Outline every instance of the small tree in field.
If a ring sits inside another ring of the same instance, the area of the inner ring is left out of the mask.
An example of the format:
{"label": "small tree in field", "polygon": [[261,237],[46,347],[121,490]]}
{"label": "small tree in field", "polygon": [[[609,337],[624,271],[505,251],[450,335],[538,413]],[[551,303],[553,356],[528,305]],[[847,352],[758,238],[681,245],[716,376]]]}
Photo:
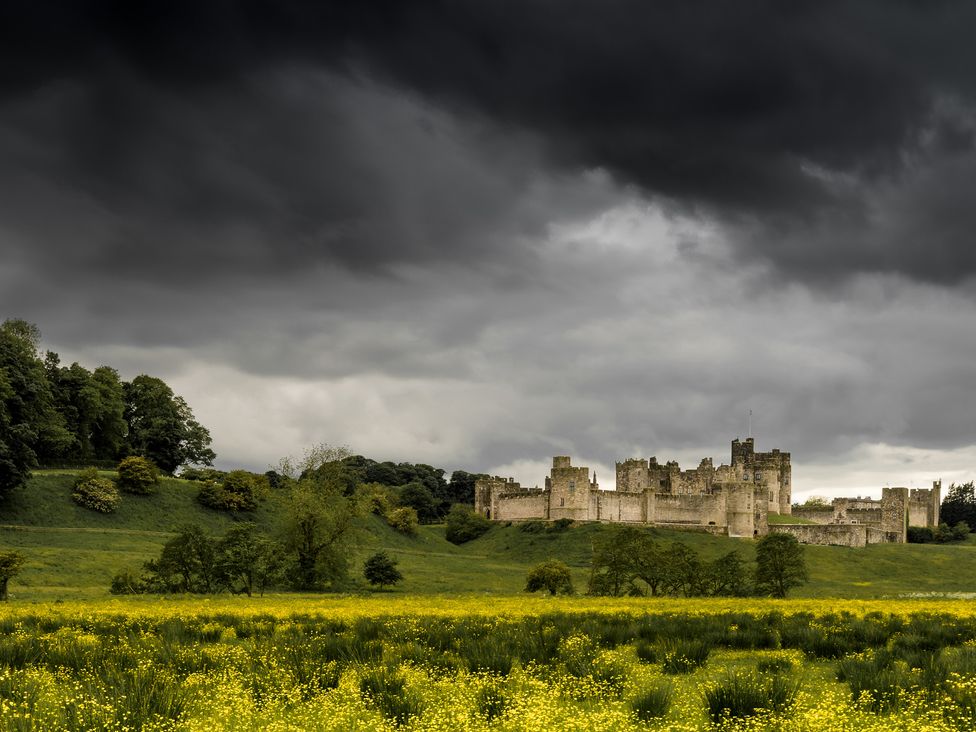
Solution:
{"label": "small tree in field", "polygon": [[803,554],[803,548],[794,536],[787,534],[771,533],[759,539],[756,548],[756,586],[758,591],[780,598],[786,597],[788,590],[809,580]]}
{"label": "small tree in field", "polygon": [[397,561],[393,559],[382,550],[368,558],[364,564],[363,575],[370,584],[381,587],[391,586],[401,581],[403,576],[396,567]]}
{"label": "small tree in field", "polygon": [[118,486],[128,493],[147,495],[153,492],[153,488],[159,481],[159,470],[153,462],[143,457],[131,456],[122,460],[117,467],[118,479]]}
{"label": "small tree in field", "polygon": [[558,560],[549,560],[537,565],[528,573],[525,590],[527,592],[535,592],[541,590],[547,590],[551,596],[560,593],[573,594],[574,590],[570,570],[566,564]]}
{"label": "small tree in field", "polygon": [[9,580],[19,573],[25,561],[25,557],[17,551],[10,551],[6,552],[0,552],[0,601],[8,601],[8,588]]}

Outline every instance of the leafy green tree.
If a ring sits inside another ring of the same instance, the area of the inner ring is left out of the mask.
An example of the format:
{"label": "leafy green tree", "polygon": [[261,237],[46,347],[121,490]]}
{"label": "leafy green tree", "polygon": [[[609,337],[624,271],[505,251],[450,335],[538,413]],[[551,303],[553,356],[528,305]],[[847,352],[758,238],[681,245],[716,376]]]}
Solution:
{"label": "leafy green tree", "polygon": [[641,532],[638,528],[629,526],[616,526],[599,533],[593,539],[590,577],[588,587],[588,594],[618,596],[629,594],[641,594],[636,584],[635,558],[641,544]]}
{"label": "leafy green tree", "polygon": [[393,585],[403,580],[402,574],[397,568],[398,562],[390,557],[386,552],[380,551],[369,557],[364,563],[363,574],[365,578],[370,584],[381,588]]}
{"label": "leafy green tree", "polygon": [[356,496],[346,494],[341,462],[349,454],[347,448],[322,445],[306,452],[305,458],[300,462],[285,458],[279,464],[278,472],[290,477],[291,485],[286,503],[283,529],[284,543],[293,560],[288,572],[289,580],[296,589],[313,590],[326,586],[337,587],[348,578],[350,546],[356,535],[360,520],[365,514],[363,502]]}
{"label": "leafy green tree", "polygon": [[701,559],[695,550],[681,542],[672,542],[665,552],[666,573],[665,585],[670,593],[687,597],[698,596],[706,594],[707,580],[704,567]]}
{"label": "leafy green tree", "polygon": [[479,537],[486,533],[491,527],[491,522],[486,518],[473,510],[471,506],[455,504],[450,510],[446,518],[446,539],[455,544],[461,544]]}
{"label": "leafy green tree", "polygon": [[0,495],[25,484],[30,475],[30,469],[38,464],[38,456],[62,455],[72,444],[72,438],[56,408],[43,363],[36,352],[40,334],[35,326],[22,320],[7,320],[0,327]]}
{"label": "leafy green tree", "polygon": [[245,593],[250,598],[255,590],[263,595],[264,590],[277,580],[283,567],[284,549],[259,531],[254,523],[244,522],[232,526],[217,544],[217,571],[223,583],[235,594]]}
{"label": "leafy green tree", "polygon": [[417,513],[420,523],[430,523],[437,520],[439,504],[430,490],[420,482],[412,482],[402,487],[399,492],[399,500],[400,504],[414,509]]}
{"label": "leafy green tree", "polygon": [[756,567],[755,578],[757,590],[779,598],[786,597],[789,590],[807,581],[808,575],[802,548],[796,538],[789,534],[771,533],[758,539],[756,547]]}
{"label": "leafy green tree", "polygon": [[146,580],[148,590],[160,592],[202,593],[213,593],[220,589],[216,547],[215,541],[196,525],[188,525],[181,529],[177,536],[170,540],[164,545],[159,558],[146,563],[145,567],[149,574]]}
{"label": "leafy green tree", "polygon": [[191,409],[182,397],[175,395],[170,387],[160,379],[140,374],[130,383],[124,384],[125,407],[124,415],[128,425],[128,449],[130,453],[152,459],[165,473],[172,474],[181,465],[196,464],[211,465],[216,456],[210,448],[211,439],[208,431],[194,419]]}
{"label": "leafy green tree", "polygon": [[460,470],[456,470],[451,475],[450,481],[447,488],[448,500],[452,503],[460,503],[473,505],[475,500],[475,484],[478,479],[488,477],[487,475],[479,473],[470,473]]}
{"label": "leafy green tree", "polygon": [[550,559],[533,567],[528,574],[525,588],[525,592],[536,592],[540,590],[546,590],[551,596],[560,593],[573,595],[574,591],[570,569],[566,564],[558,560]]}
{"label": "leafy green tree", "polygon": [[8,591],[9,581],[20,572],[26,560],[24,556],[20,553],[15,551],[8,551],[4,552],[0,552],[0,601],[7,601],[9,596]]}
{"label": "leafy green tree", "polygon": [[940,520],[950,525],[954,525],[961,521],[965,522],[971,528],[976,527],[976,490],[974,490],[974,483],[972,481],[959,485],[951,484],[942,502],[940,510]]}
{"label": "leafy green tree", "polygon": [[145,458],[136,456],[131,456],[121,460],[117,467],[118,484],[121,489],[129,493],[147,495],[153,492],[154,486],[159,483],[159,470],[151,461]]}
{"label": "leafy green tree", "polygon": [[705,574],[706,594],[716,596],[744,596],[749,594],[748,574],[745,562],[737,551],[731,551],[707,564]]}
{"label": "leafy green tree", "polygon": [[91,372],[74,362],[70,367],[61,367],[58,355],[49,351],[45,358],[45,368],[57,411],[61,414],[72,437],[72,443],[62,455],[44,456],[48,459],[58,459],[83,463],[93,460],[107,460],[116,459],[124,443],[127,427],[124,418],[124,405],[122,383],[114,369],[102,366]]}

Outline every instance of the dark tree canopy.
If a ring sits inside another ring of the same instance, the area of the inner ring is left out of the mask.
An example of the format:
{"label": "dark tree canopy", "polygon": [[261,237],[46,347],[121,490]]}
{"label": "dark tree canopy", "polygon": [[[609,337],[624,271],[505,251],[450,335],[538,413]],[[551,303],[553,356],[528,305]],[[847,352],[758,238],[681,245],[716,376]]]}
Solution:
{"label": "dark tree canopy", "polygon": [[381,587],[391,586],[399,582],[403,579],[402,573],[397,568],[398,562],[392,558],[384,551],[380,551],[369,557],[364,563],[363,574],[365,578],[370,584]]}
{"label": "dark tree canopy", "polygon": [[976,495],[974,495],[974,483],[971,481],[960,485],[951,484],[941,504],[940,515],[940,521],[953,527],[960,522],[965,522],[971,529],[976,528]]}
{"label": "dark tree canopy", "polygon": [[182,397],[175,395],[170,387],[161,379],[141,374],[124,385],[125,407],[125,417],[129,427],[128,452],[150,459],[164,471],[171,474],[181,465],[196,464],[211,465],[216,455],[210,448],[211,440],[208,430],[195,420],[191,409]]}
{"label": "dark tree canopy", "polygon": [[772,533],[760,538],[756,547],[756,570],[755,577],[757,590],[779,598],[786,597],[789,590],[807,581],[808,575],[803,554],[803,548],[794,536],[787,534]]}
{"label": "dark tree canopy", "polygon": [[72,438],[61,414],[57,411],[43,363],[37,353],[39,333],[36,327],[22,320],[6,320],[0,328],[0,494],[24,484],[29,477],[31,468],[37,465],[39,455],[60,454],[71,444]]}

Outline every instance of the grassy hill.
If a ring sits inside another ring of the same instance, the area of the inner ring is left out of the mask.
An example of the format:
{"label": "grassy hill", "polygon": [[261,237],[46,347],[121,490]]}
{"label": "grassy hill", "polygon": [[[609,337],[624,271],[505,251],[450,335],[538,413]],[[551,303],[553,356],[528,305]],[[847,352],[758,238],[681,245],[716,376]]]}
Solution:
{"label": "grassy hill", "polygon": [[[202,507],[195,500],[198,483],[176,479],[164,479],[153,497],[125,495],[117,513],[106,516],[74,505],[70,497],[73,473],[65,471],[39,471],[28,485],[0,504],[0,549],[17,548],[28,556],[28,565],[10,586],[13,599],[28,600],[105,596],[112,575],[123,568],[138,569],[143,562],[158,555],[161,545],[181,526],[193,522],[219,535],[237,520],[253,520],[270,533],[275,533],[281,501],[273,492],[254,513],[237,517]],[[405,579],[396,592],[417,594],[440,593],[513,593],[521,591],[528,568],[545,559],[559,558],[571,566],[578,589],[585,588],[593,536],[607,527],[595,523],[576,526],[560,531],[527,531],[516,525],[497,525],[479,539],[458,547],[445,540],[443,525],[423,526],[415,538],[398,534],[377,517],[367,519],[358,533],[353,561],[356,567],[371,553],[383,548],[397,558]],[[805,549],[811,580],[793,594],[808,597],[878,597],[920,592],[976,592],[976,539],[963,545],[877,545],[862,549],[810,546]],[[683,541],[709,559],[734,549],[751,562],[755,555],[752,540],[652,529],[651,533],[664,542]]]}

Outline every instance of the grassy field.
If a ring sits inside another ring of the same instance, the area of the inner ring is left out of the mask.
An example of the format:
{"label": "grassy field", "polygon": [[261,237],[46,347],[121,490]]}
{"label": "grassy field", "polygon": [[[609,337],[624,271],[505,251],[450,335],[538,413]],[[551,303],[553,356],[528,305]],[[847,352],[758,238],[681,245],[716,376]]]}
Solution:
{"label": "grassy field", "polygon": [[[276,532],[280,498],[272,493],[253,514],[239,517],[206,509],[195,502],[198,483],[164,478],[155,496],[125,496],[116,514],[104,515],[78,507],[70,499],[72,472],[46,471],[37,474],[26,489],[16,492],[0,505],[0,548],[17,548],[28,556],[27,566],[11,585],[12,599],[21,601],[104,597],[112,575],[124,568],[138,570],[180,526],[193,522],[218,535],[239,519],[253,520],[270,533]],[[570,564],[578,590],[585,588],[593,537],[607,527],[597,524],[580,525],[561,531],[528,532],[515,525],[493,527],[485,536],[458,547],[446,541],[443,526],[422,526],[416,538],[400,535],[372,516],[358,534],[354,559],[357,564],[374,551],[385,549],[397,559],[405,578],[394,594],[486,593],[501,595],[521,592],[528,568],[551,557]],[[876,545],[861,549],[809,546],[805,549],[811,581],[794,592],[797,597],[890,597],[913,593],[976,593],[976,542],[959,545]],[[734,549],[750,562],[755,555],[752,540],[654,529],[652,533],[662,542],[683,541],[709,559]]]}
{"label": "grassy field", "polygon": [[962,731],[976,726],[976,624],[970,602],[770,600],[655,600],[587,598],[384,597],[298,597],[187,599],[132,598],[0,607],[0,730],[473,730],[781,730]]}

